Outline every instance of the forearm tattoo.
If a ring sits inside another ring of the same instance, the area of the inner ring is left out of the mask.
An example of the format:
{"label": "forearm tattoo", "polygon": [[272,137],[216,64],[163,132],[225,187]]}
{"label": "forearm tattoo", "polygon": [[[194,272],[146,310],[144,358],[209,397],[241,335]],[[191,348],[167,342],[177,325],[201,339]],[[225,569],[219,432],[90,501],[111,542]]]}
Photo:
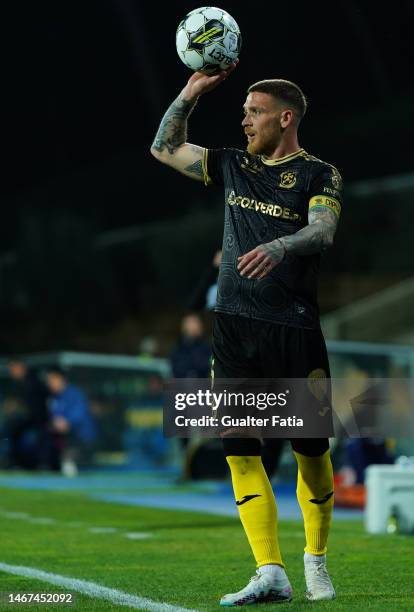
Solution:
{"label": "forearm tattoo", "polygon": [[294,234],[282,237],[280,240],[274,242],[281,242],[285,248],[287,253],[291,253],[297,255],[307,255],[321,252],[332,246],[335,233],[338,221],[338,216],[331,210],[324,207],[320,207],[309,212],[309,224]]}
{"label": "forearm tattoo", "polygon": [[271,257],[273,263],[276,264],[280,263],[284,257],[286,252],[286,248],[284,244],[281,239],[277,239],[273,241],[262,245],[262,248],[266,255]]}
{"label": "forearm tattoo", "polygon": [[186,141],[187,123],[187,119],[196,104],[196,100],[192,101],[184,100],[180,96],[170,105],[161,122],[153,143],[152,147],[159,152],[163,152],[166,148],[168,153],[172,155]]}

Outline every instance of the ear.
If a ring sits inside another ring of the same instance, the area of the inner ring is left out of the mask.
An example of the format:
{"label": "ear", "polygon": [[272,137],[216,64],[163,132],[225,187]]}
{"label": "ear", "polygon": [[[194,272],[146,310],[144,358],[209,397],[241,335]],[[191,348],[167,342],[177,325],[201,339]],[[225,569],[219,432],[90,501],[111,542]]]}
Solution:
{"label": "ear", "polygon": [[294,123],[294,115],[292,110],[287,109],[282,111],[280,117],[280,121],[281,127],[285,129],[286,128],[293,123]]}

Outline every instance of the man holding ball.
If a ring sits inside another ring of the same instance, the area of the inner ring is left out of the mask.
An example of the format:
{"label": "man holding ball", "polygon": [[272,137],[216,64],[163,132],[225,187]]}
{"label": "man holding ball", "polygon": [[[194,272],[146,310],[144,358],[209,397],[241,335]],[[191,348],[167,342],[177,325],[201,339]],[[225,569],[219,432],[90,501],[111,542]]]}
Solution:
{"label": "man holding ball", "polygon": [[[310,155],[299,146],[297,130],[307,107],[305,96],[297,85],[284,79],[269,79],[251,85],[248,89],[242,124],[247,140],[247,151],[228,148],[210,150],[186,142],[187,121],[199,98],[221,84],[236,67],[236,61],[227,70],[211,76],[196,72],[163,117],[150,152],[158,159],[192,179],[225,187],[225,223],[213,337],[214,377],[219,378],[307,378],[316,375],[329,378],[329,364],[324,340],[320,327],[317,300],[317,281],[320,254],[332,245],[340,213],[342,200],[342,180],[335,167]],[[242,523],[257,564],[257,573],[241,591],[221,597],[221,606],[236,606],[265,602],[291,601],[292,589],[285,571],[279,547],[276,500],[261,461],[261,441],[254,438],[223,438],[224,451],[231,471],[234,493]],[[328,438],[290,439],[298,469],[297,496],[303,514],[306,540],[304,564],[308,600],[332,600],[336,595],[326,568],[327,541],[333,510],[333,476]]]}

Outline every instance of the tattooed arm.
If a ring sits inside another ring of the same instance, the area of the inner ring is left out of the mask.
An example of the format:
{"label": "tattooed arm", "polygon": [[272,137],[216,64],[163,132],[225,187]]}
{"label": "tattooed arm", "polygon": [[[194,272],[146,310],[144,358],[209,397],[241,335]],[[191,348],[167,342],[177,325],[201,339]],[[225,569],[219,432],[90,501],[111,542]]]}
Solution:
{"label": "tattooed arm", "polygon": [[339,217],[335,212],[325,206],[311,208],[308,214],[308,219],[309,225],[292,235],[282,237],[280,240],[286,251],[298,255],[306,255],[324,251],[333,245],[334,237],[336,230]]}
{"label": "tattooed arm", "polygon": [[163,118],[160,125],[151,148],[151,153],[160,161],[196,180],[203,181],[203,172],[202,163],[204,148],[197,146],[186,143],[187,127],[187,120],[198,99],[185,99],[182,92],[168,109]]}
{"label": "tattooed arm", "polygon": [[319,207],[315,206],[309,211],[308,216],[309,225],[295,233],[259,246],[239,258],[238,269],[241,275],[250,278],[263,278],[277,265],[282,261],[287,252],[296,255],[308,255],[321,252],[332,246],[339,217],[334,211],[324,206]]}
{"label": "tattooed arm", "polygon": [[178,97],[169,107],[162,120],[151,148],[151,153],[159,160],[195,180],[204,181],[202,162],[205,148],[186,143],[188,118],[197,102],[199,96],[212,90],[232,72],[237,64],[235,63],[228,69],[214,76],[208,76],[198,72],[192,75],[186,86]]}

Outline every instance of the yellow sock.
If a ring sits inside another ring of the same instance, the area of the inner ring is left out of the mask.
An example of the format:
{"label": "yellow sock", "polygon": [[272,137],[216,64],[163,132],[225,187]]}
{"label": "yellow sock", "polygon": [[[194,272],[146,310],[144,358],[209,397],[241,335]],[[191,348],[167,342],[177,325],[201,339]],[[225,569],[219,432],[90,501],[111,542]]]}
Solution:
{"label": "yellow sock", "polygon": [[240,518],[246,534],[258,567],[268,564],[278,564],[283,566],[279,546],[277,534],[277,509],[274,495],[260,456],[226,456],[227,461],[230,467],[234,493],[239,512]]}
{"label": "yellow sock", "polygon": [[326,553],[326,547],[331,521],[334,501],[333,490],[333,472],[329,448],[322,456],[310,457],[294,452],[298,465],[297,494],[298,501],[302,511],[304,522],[306,541],[305,552],[316,555],[322,555]]}

